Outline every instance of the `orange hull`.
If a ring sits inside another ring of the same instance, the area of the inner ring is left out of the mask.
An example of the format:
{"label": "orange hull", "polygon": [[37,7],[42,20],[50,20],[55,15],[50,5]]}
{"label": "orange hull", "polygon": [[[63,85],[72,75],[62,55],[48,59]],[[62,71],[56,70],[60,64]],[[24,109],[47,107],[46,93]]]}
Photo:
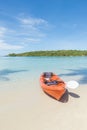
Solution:
{"label": "orange hull", "polygon": [[44,82],[45,79],[43,73],[40,77],[40,84],[44,92],[45,92],[49,95],[58,100],[60,100],[60,99],[64,94],[66,91],[65,84],[63,80],[60,80],[62,79],[57,76],[58,75],[53,74],[52,78],[50,79],[53,80],[59,81],[57,82],[59,83],[55,85],[51,85],[49,86],[46,84]]}

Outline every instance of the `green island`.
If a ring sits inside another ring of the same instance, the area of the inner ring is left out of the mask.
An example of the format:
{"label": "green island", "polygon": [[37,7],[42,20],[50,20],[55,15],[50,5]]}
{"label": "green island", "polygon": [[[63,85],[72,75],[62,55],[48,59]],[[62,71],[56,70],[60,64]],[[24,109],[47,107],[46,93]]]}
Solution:
{"label": "green island", "polygon": [[87,50],[54,50],[50,51],[46,50],[48,51],[35,51],[20,53],[19,54],[13,53],[7,55],[9,56],[87,56]]}

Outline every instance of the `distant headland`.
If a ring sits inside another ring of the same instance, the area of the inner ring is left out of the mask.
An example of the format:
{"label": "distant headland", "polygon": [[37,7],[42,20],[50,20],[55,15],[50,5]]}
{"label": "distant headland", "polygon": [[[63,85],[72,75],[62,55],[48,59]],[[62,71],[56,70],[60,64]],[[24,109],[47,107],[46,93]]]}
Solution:
{"label": "distant headland", "polygon": [[46,50],[48,51],[34,51],[21,53],[15,54],[17,53],[13,53],[6,55],[9,56],[87,56],[87,50],[54,50],[50,51]]}

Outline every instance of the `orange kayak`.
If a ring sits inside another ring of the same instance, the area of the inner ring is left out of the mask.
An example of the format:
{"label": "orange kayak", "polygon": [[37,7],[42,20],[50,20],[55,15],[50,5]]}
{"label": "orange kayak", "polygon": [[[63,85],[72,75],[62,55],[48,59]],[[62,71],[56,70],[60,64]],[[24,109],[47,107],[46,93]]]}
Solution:
{"label": "orange kayak", "polygon": [[58,76],[51,72],[44,72],[40,77],[40,84],[44,92],[56,99],[59,100],[60,100],[62,96],[63,96],[66,91],[65,84],[63,80]]}

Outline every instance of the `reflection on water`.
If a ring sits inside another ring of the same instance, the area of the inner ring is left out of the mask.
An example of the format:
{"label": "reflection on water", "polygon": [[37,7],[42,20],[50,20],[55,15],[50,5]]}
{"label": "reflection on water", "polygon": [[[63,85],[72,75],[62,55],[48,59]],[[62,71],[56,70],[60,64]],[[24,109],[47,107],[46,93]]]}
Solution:
{"label": "reflection on water", "polygon": [[11,74],[22,72],[26,71],[28,70],[14,70],[6,69],[2,69],[4,70],[0,70],[0,80],[6,81],[10,80],[7,76]]}
{"label": "reflection on water", "polygon": [[58,76],[68,76],[66,77],[73,76],[81,76],[80,80],[79,78],[79,83],[82,84],[87,84],[87,68],[83,68],[79,69],[69,69],[68,68],[69,72],[65,74],[65,72],[63,75],[63,73]]}

